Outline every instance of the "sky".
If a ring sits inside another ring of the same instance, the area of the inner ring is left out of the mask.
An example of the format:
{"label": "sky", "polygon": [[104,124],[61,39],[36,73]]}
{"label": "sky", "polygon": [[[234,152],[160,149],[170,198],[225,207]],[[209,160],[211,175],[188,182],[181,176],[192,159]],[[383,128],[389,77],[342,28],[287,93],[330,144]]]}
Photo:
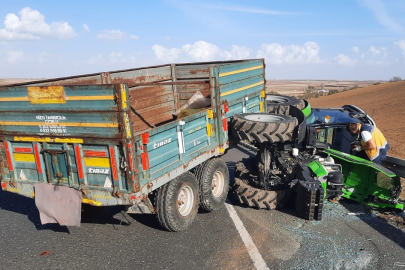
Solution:
{"label": "sky", "polygon": [[262,0],[240,1],[187,1],[183,0],[129,1],[73,1],[44,0],[40,1],[0,0],[0,78],[49,78],[174,63],[260,58],[265,58],[267,79],[375,80],[388,80],[394,76],[405,78],[405,0],[390,0],[288,1]]}

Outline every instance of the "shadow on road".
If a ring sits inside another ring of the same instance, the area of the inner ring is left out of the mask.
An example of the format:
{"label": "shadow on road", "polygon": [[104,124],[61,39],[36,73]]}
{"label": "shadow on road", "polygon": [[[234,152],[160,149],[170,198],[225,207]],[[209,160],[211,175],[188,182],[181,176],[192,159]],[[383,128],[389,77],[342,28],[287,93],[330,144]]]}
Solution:
{"label": "shadow on road", "polygon": [[[379,233],[392,241],[405,250],[405,241],[404,232],[400,229],[392,225],[380,218],[371,216],[372,215],[366,212],[370,211],[367,206],[345,201],[342,205],[348,210],[355,213],[358,212],[364,212],[367,214],[360,215],[357,217],[372,228]],[[363,235],[363,233],[355,230],[354,228],[351,228],[360,234]]]}
{"label": "shadow on road", "polygon": [[[23,196],[8,192],[5,192],[0,189],[0,209],[24,215],[34,224],[37,230],[50,230],[58,232],[70,233],[68,227],[57,224],[46,224],[42,225],[40,220],[39,213],[35,205],[34,200]],[[85,211],[82,211],[82,219],[81,223],[108,224],[115,225],[131,225],[131,220],[125,212],[125,207],[121,206],[113,206],[111,207],[105,207],[101,208],[95,207],[87,207]],[[136,220],[141,219],[137,217]]]}

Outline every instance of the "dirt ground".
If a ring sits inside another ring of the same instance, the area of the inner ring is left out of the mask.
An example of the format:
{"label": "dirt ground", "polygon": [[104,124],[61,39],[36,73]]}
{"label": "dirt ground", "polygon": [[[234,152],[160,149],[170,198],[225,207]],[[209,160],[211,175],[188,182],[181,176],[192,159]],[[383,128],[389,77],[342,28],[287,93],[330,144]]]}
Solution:
{"label": "dirt ground", "polygon": [[304,94],[305,90],[309,87],[311,87],[315,90],[325,89],[326,90],[336,90],[341,91],[349,89],[355,87],[359,87],[359,88],[371,85],[377,81],[344,81],[322,80],[303,80],[299,81],[281,80],[266,80],[266,88],[267,92],[277,92],[278,94],[285,95],[299,96]]}
{"label": "dirt ground", "polygon": [[360,89],[356,89],[328,96],[321,97],[309,100],[311,107],[324,107],[335,108],[347,104],[351,104],[359,107],[372,116],[378,128],[381,130],[391,147],[389,155],[401,158],[405,158],[405,81],[401,81],[369,86]]}

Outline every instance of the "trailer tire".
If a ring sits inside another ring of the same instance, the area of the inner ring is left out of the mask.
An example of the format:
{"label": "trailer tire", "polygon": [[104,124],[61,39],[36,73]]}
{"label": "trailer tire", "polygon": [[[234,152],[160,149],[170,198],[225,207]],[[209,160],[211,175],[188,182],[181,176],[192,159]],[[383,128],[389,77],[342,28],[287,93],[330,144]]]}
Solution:
{"label": "trailer tire", "polygon": [[297,118],[287,115],[286,115],[255,113],[248,113],[244,114],[234,115],[231,123],[232,127],[239,135],[241,139],[250,141],[251,142],[261,143],[268,142],[273,143],[278,142],[282,143],[293,140],[298,122]]}
{"label": "trailer tire", "polygon": [[266,98],[267,108],[267,112],[270,113],[281,114],[288,115],[290,106],[292,106],[296,107],[301,110],[305,108],[305,104],[304,100],[291,96],[277,95],[267,95]]}
{"label": "trailer tire", "polygon": [[199,166],[195,170],[195,174],[197,179],[199,183],[200,191],[200,208],[205,211],[208,212],[219,209],[224,203],[226,199],[228,193],[229,187],[229,173],[228,168],[225,162],[221,159],[217,158],[213,158],[205,162]]}
{"label": "trailer tire", "polygon": [[156,215],[159,223],[164,229],[172,232],[185,230],[191,226],[194,221],[198,211],[199,198],[198,195],[198,185],[195,176],[190,172],[186,172],[167,183],[157,192],[156,201],[157,210]]}

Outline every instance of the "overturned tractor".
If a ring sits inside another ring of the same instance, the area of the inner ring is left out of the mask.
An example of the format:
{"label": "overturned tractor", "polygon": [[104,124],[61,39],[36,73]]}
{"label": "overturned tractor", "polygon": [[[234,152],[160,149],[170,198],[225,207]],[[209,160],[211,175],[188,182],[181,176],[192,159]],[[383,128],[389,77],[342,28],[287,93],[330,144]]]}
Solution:
{"label": "overturned tractor", "polygon": [[235,115],[231,123],[233,129],[241,140],[247,141],[257,149],[256,156],[241,161],[236,164],[235,179],[231,192],[235,199],[243,205],[260,209],[280,209],[292,202],[298,214],[303,218],[309,220],[321,220],[324,198],[339,200],[342,194],[343,178],[341,165],[335,163],[333,158],[323,150],[328,149],[328,145],[319,142],[317,133],[307,129],[306,122],[305,108],[308,102],[294,98],[273,95],[274,101],[268,101],[268,114],[250,113]]}

